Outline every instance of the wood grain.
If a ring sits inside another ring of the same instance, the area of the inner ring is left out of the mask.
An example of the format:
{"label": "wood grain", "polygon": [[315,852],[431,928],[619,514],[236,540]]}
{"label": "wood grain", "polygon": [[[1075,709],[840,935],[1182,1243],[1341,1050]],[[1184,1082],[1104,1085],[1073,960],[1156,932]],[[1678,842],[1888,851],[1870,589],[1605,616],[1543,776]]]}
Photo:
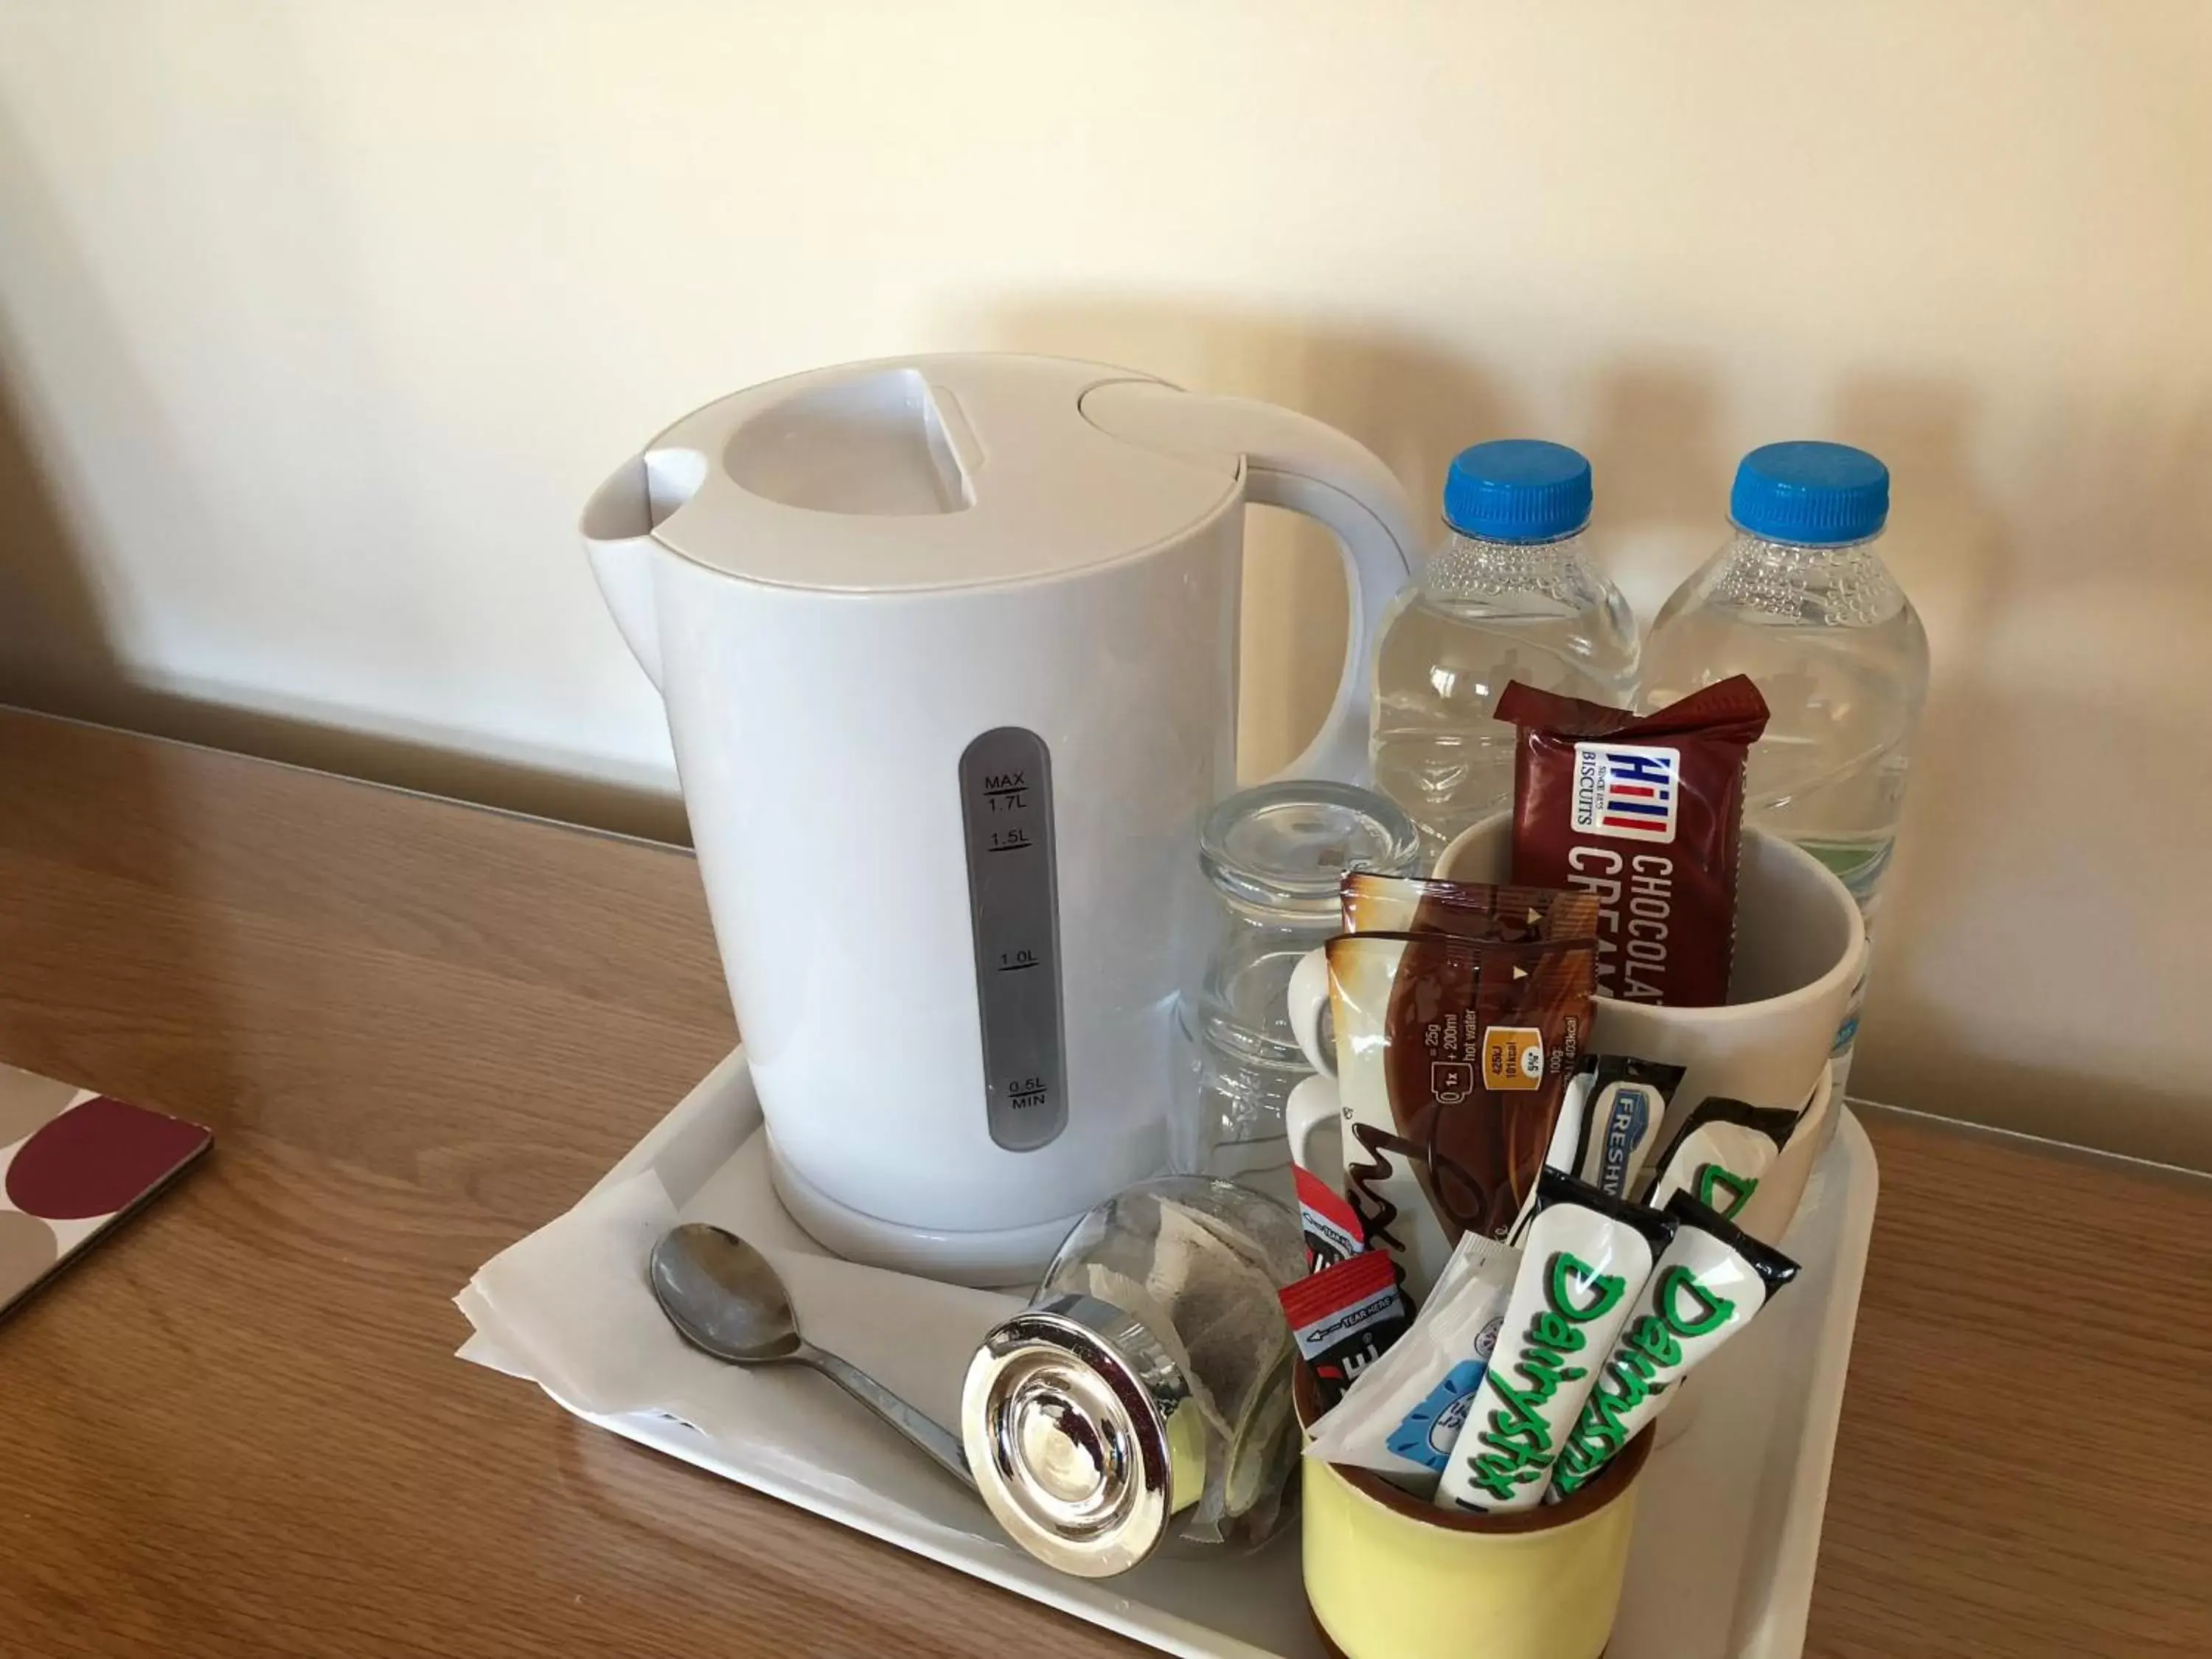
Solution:
{"label": "wood grain", "polygon": [[1832,1480],[1808,1652],[1824,1659],[1908,1659],[1913,1656],[2206,1656],[2212,1648],[2212,1182],[2044,1151],[2032,1144],[1891,1114],[1867,1115],[1881,1165],[1881,1191]]}
{"label": "wood grain", "polygon": [[[452,1358],[467,1328],[448,1301],[480,1261],[572,1200],[727,1048],[733,1036],[692,862],[680,853],[34,716],[0,712],[0,1058],[202,1118],[219,1131],[210,1162],[0,1331],[0,1654],[201,1656],[804,1654],[1134,1653],[1128,1644],[582,1426],[530,1389]],[[1807,1651],[1825,1659],[2212,1652],[2207,1583],[2212,1422],[2212,1188],[2069,1160],[1898,1117],[1872,1121],[1884,1183]]]}

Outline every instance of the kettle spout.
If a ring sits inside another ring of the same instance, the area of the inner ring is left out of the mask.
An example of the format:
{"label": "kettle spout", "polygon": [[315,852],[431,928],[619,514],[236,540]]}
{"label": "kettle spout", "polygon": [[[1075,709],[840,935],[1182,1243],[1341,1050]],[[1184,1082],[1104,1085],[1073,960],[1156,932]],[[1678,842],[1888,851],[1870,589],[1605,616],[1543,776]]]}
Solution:
{"label": "kettle spout", "polygon": [[595,579],[629,647],[657,689],[661,684],[661,653],[653,581],[653,561],[659,546],[652,532],[656,524],[697,489],[702,467],[687,465],[702,459],[682,452],[636,456],[616,471],[592,495],[585,510],[580,526]]}

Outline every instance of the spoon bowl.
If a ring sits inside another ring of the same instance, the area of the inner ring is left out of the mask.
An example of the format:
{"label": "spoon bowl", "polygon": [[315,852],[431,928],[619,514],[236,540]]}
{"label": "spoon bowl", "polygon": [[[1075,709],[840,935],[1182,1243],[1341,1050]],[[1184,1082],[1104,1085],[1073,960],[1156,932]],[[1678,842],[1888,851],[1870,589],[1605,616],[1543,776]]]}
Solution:
{"label": "spoon bowl", "polygon": [[751,1364],[793,1359],[805,1346],[789,1296],[772,1264],[751,1244],[723,1229],[702,1224],[686,1224],[672,1230],[656,1244],[649,1261],[649,1274],[656,1300],[678,1332],[696,1349],[733,1364]]}
{"label": "spoon bowl", "polygon": [[772,1263],[756,1248],[726,1229],[689,1222],[672,1228],[655,1243],[648,1260],[648,1277],[656,1300],[671,1323],[688,1344],[713,1358],[742,1366],[791,1363],[809,1366],[830,1378],[930,1457],[951,1476],[973,1492],[974,1481],[959,1437],[858,1368],[804,1340],[790,1297]]}

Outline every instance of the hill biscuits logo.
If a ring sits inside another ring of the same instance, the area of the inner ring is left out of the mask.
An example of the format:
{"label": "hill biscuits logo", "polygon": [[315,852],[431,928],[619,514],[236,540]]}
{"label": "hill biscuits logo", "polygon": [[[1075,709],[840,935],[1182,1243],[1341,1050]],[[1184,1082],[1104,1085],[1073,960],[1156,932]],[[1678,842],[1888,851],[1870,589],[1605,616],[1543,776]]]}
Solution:
{"label": "hill biscuits logo", "polygon": [[1665,843],[1675,836],[1680,763],[1680,752],[1676,749],[1602,743],[1576,744],[1571,828],[1576,834]]}

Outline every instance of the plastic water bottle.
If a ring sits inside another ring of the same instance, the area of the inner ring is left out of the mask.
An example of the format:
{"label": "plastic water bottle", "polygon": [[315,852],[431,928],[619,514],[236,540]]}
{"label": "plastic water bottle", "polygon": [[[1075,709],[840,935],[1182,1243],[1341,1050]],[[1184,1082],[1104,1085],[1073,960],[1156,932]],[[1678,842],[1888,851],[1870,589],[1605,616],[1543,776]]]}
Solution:
{"label": "plastic water bottle", "polygon": [[1551,442],[1510,439],[1466,448],[1451,462],[1442,501],[1449,538],[1395,603],[1377,648],[1370,750],[1376,787],[1413,817],[1420,833],[1425,866],[1460,831],[1512,804],[1515,729],[1492,718],[1497,696],[1510,680],[1619,707],[1627,707],[1636,683],[1638,654],[1633,617],[1620,592],[1586,561],[1583,538],[1593,496],[1589,463],[1576,451]]}
{"label": "plastic water bottle", "polygon": [[[1918,617],[1876,549],[1888,512],[1889,472],[1879,459],[1856,448],[1822,442],[1787,442],[1758,448],[1741,460],[1730,499],[1735,538],[1674,593],[1661,611],[1644,651],[1642,706],[1657,708],[1705,684],[1741,672],[1755,680],[1771,710],[1765,738],[1751,750],[1747,773],[1746,818],[1809,851],[1844,880],[1871,926],[1897,832],[1912,742],[1925,696],[1929,669],[1926,638]],[[1850,1062],[1865,983],[1863,977],[1834,1049],[1838,1098]]]}

